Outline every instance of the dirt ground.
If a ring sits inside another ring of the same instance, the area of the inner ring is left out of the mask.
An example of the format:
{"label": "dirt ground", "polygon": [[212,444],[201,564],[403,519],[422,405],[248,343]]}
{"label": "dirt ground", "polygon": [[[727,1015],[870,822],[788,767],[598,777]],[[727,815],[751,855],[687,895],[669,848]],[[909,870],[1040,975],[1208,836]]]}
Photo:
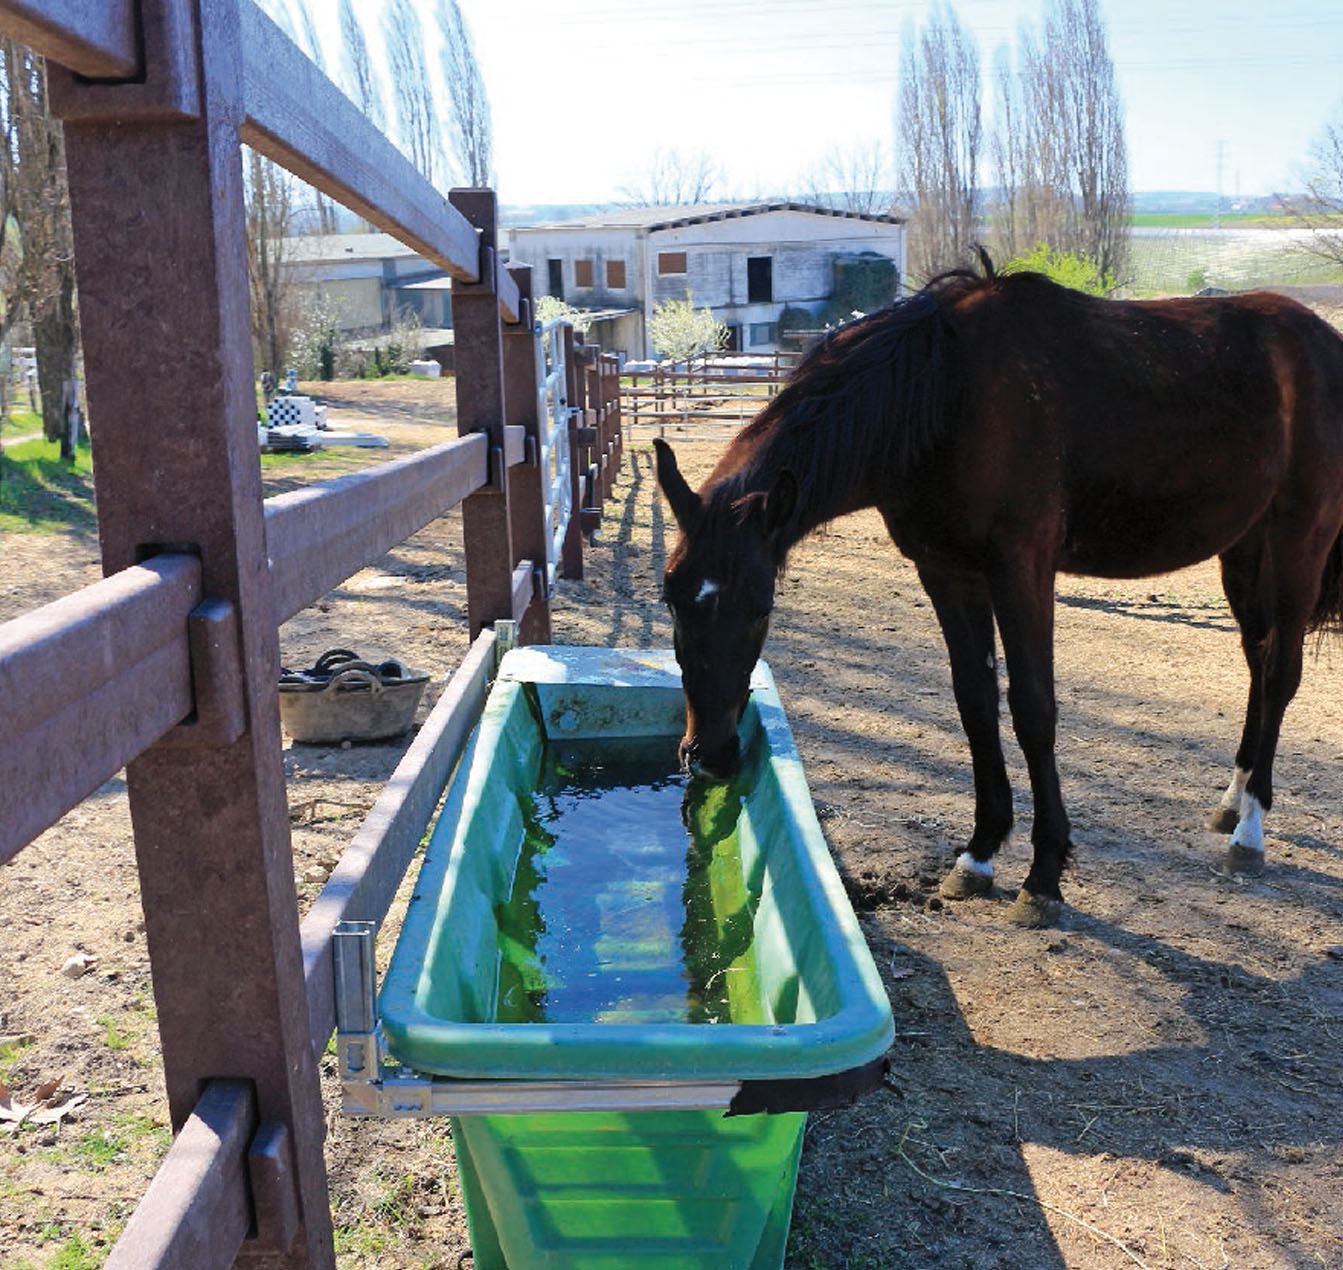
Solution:
{"label": "dirt ground", "polygon": [[[1018,796],[1016,837],[999,859],[1000,891],[987,899],[945,904],[936,886],[970,831],[970,771],[932,610],[873,514],[843,520],[796,550],[782,585],[766,655],[778,679],[824,828],[895,1008],[894,1085],[850,1110],[812,1115],[799,1180],[788,1267],[1042,1267],[1343,1267],[1343,641],[1313,655],[1284,732],[1264,876],[1233,879],[1217,870],[1223,841],[1200,826],[1228,779],[1247,677],[1213,566],[1131,584],[1061,579],[1058,591],[1059,764],[1079,851],[1063,886],[1070,905],[1057,929],[1024,932],[1005,922],[1007,904],[1028,864],[1030,809],[1019,752],[1008,749]],[[0,1260],[6,1267],[99,1265],[168,1143],[124,784],[115,779],[0,872],[0,1081],[24,1102],[55,1080],[62,1117],[0,1136]],[[345,1119],[328,1069],[328,1160],[341,1266],[352,1269],[469,1266],[469,1247],[446,1123],[372,1124]],[[282,628],[284,664],[299,667],[333,644],[449,674],[466,647],[459,520],[446,517]],[[636,438],[582,582],[562,583],[553,614],[556,642],[647,647],[671,641],[657,580],[674,534],[655,487],[647,442]],[[305,909],[405,747],[403,743],[345,748],[286,745],[298,901]],[[450,385],[407,384],[329,394],[335,425],[388,434],[394,453],[450,434]],[[97,577],[90,540],[7,537],[0,620]],[[349,457],[269,465],[270,491],[365,460]],[[677,450],[689,475],[706,473],[721,445],[683,440]],[[70,978],[61,969],[82,954],[87,972]]]}

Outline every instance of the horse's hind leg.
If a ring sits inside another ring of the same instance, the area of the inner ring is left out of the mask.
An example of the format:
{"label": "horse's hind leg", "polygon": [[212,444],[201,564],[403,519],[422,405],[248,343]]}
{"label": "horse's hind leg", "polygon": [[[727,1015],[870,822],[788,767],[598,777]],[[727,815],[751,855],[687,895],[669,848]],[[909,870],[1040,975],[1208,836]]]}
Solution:
{"label": "horse's hind leg", "polygon": [[1262,679],[1258,728],[1238,820],[1225,861],[1234,872],[1257,872],[1262,869],[1264,856],[1263,817],[1273,802],[1272,770],[1284,715],[1299,686],[1302,674],[1304,639],[1310,616],[1319,596],[1324,564],[1337,530],[1326,534],[1316,526],[1307,531],[1292,533],[1293,526],[1284,519],[1274,524],[1262,567],[1272,573],[1260,579],[1260,592],[1271,596],[1272,627],[1261,645]]}
{"label": "horse's hind leg", "polygon": [[1243,794],[1250,777],[1259,737],[1263,691],[1265,642],[1272,627],[1269,599],[1261,589],[1261,573],[1265,557],[1266,544],[1262,530],[1257,528],[1220,557],[1224,591],[1239,628],[1243,653],[1249,670],[1250,684],[1243,727],[1231,780],[1218,806],[1208,815],[1207,828],[1230,834],[1239,822]]}
{"label": "horse's hind leg", "polygon": [[1010,832],[1012,824],[1012,799],[999,734],[999,697],[994,641],[993,611],[984,580],[948,575],[921,567],[919,575],[934,607],[948,650],[956,702],[971,751],[976,797],[974,828],[969,843],[942,884],[940,893],[946,898],[961,899],[990,892],[993,881],[993,857]]}

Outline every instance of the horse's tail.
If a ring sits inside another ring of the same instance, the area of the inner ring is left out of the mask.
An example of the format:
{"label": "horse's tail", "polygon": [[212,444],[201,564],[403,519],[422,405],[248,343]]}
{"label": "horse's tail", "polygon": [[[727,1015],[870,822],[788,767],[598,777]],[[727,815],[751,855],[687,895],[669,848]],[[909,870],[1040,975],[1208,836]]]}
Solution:
{"label": "horse's tail", "polygon": [[1343,633],[1343,532],[1339,533],[1327,557],[1322,577],[1320,593],[1310,620],[1310,630]]}

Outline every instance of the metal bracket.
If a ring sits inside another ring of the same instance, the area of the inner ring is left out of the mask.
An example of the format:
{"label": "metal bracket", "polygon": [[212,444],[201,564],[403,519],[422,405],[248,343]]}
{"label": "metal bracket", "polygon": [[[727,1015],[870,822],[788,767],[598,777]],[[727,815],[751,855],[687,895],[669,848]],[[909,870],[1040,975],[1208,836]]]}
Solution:
{"label": "metal bracket", "polygon": [[499,619],[494,623],[496,656],[497,660],[501,660],[504,654],[517,646],[518,641],[517,632],[517,623],[511,619]]}
{"label": "metal bracket", "polygon": [[[732,1081],[578,1080],[469,1080],[426,1075],[388,1062],[384,1037],[376,1016],[375,922],[342,921],[336,928],[333,944],[337,1014],[337,1049],[343,1096],[342,1111],[353,1116],[388,1119],[495,1114],[597,1111],[721,1110],[726,1115],[776,1113],[848,1106],[883,1083],[889,1067],[886,1055],[852,1070],[827,1076],[797,1079]],[[501,630],[510,623],[496,623],[497,639],[512,642],[513,632]]]}

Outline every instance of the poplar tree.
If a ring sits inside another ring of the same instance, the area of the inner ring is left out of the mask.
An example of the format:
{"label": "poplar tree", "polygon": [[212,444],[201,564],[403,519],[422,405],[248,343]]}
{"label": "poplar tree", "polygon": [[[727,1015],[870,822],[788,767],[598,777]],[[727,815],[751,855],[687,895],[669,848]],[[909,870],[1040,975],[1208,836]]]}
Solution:
{"label": "poplar tree", "polygon": [[1098,0],[1048,0],[1041,32],[1022,24],[1015,63],[1005,48],[995,58],[996,105],[992,148],[1000,195],[994,218],[994,237],[1001,254],[1015,257],[1044,244],[1055,251],[1073,254],[1093,262],[1100,274],[1122,278],[1127,258],[1130,197],[1123,108]]}
{"label": "poplar tree", "polygon": [[470,186],[482,188],[491,184],[492,158],[492,124],[490,108],[483,79],[478,66],[471,37],[457,0],[438,0],[436,15],[442,40],[440,54],[442,85],[448,100],[451,123],[449,131],[453,153],[462,179]]}
{"label": "poplar tree", "polygon": [[918,32],[908,28],[902,41],[896,117],[897,181],[901,195],[913,204],[908,217],[908,267],[916,279],[925,279],[946,269],[968,265],[973,261],[979,196],[978,169],[981,141],[980,65],[977,47],[950,4],[937,3]]}

